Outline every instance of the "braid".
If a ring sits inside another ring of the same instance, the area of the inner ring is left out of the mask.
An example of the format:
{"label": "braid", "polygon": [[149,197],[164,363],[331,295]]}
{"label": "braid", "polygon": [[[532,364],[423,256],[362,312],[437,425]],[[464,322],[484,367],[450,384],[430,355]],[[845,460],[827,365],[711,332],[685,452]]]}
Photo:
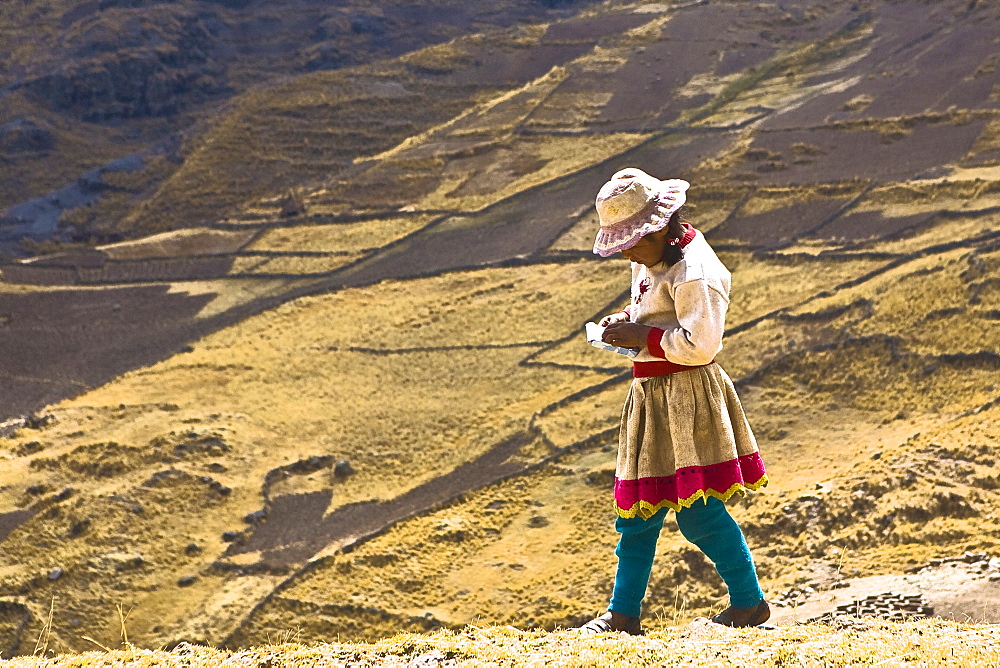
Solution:
{"label": "braid", "polygon": [[[680,240],[684,233],[684,229],[681,223],[681,212],[687,212],[683,206],[671,214],[667,228],[667,236],[668,240]],[[683,259],[683,251],[679,245],[672,245],[668,244],[664,251],[663,260],[669,267]]]}

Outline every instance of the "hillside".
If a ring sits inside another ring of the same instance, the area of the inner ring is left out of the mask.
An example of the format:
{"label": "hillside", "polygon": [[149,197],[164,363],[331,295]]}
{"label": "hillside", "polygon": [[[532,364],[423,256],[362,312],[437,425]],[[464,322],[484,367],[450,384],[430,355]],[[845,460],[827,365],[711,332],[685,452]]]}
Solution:
{"label": "hillside", "polygon": [[[752,547],[777,619],[787,624],[889,592],[888,575],[947,619],[1000,622],[993,557],[1000,557],[999,437],[1000,91],[993,4],[912,2],[609,3],[557,8],[561,16],[520,14],[515,27],[466,32],[444,43],[366,63],[265,82],[234,97],[186,139],[183,159],[123,216],[93,215],[123,238],[111,244],[53,246],[54,252],[0,264],[0,397],[9,421],[0,426],[0,652],[30,654],[44,627],[51,651],[79,651],[120,643],[116,604],[129,611],[128,638],[139,648],[198,642],[239,650],[294,635],[296,642],[361,641],[481,624],[555,630],[588,618],[606,604],[614,567],[611,494],[617,422],[630,371],[620,360],[584,344],[581,323],[622,306],[628,264],[589,253],[596,224],[592,198],[609,174],[627,165],[691,180],[691,216],[733,272],[733,298],[721,362],[736,381],[768,467],[771,485],[731,505]],[[652,577],[648,624],[670,639],[674,627],[724,606],[724,593],[708,562],[668,527]],[[937,567],[962,571],[964,589],[934,590]],[[967,553],[968,570],[933,561]],[[950,627],[927,621],[950,650]]]}
{"label": "hillside", "polygon": [[[199,140],[207,130],[224,137],[227,117],[239,116],[263,97],[281,105],[283,95],[300,96],[307,86],[298,84],[290,94],[284,81],[315,71],[311,111],[301,98],[291,103],[299,109],[274,127],[265,123],[258,147],[241,142],[236,150],[256,152],[265,170],[291,170],[286,184],[301,186],[303,176],[336,172],[355,157],[396,144],[429,121],[439,121],[456,111],[454,98],[474,96],[474,85],[457,90],[435,86],[435,63],[394,69],[392,77],[405,77],[380,91],[364,89],[381,77],[377,66],[368,77],[336,75],[346,68],[379,62],[467,34],[517,32],[517,27],[569,15],[590,4],[587,0],[515,0],[500,2],[425,0],[421,2],[323,2],[316,0],[176,0],[166,3],[153,0],[34,0],[0,5],[0,161],[6,172],[0,183],[0,251],[19,257],[50,237],[91,245],[194,224],[189,211],[179,211],[137,230],[133,219],[144,201],[166,188],[179,167],[199,163]],[[289,157],[281,147],[307,114],[314,124],[376,109],[364,101],[395,104],[392,120],[375,114],[339,130],[341,137],[322,137],[311,149]],[[431,99],[397,101],[401,82],[414,81]],[[236,203],[224,191],[214,201],[212,219]],[[232,172],[215,180],[241,192]],[[254,90],[255,96],[233,104],[240,94]],[[304,163],[305,173],[296,173],[296,163]],[[173,191],[181,203],[188,197]]]}

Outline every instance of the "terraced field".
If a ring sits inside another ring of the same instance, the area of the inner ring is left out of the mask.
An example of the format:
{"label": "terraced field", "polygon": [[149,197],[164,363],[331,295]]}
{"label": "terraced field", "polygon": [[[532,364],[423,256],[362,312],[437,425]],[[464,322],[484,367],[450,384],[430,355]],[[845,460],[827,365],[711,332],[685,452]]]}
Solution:
{"label": "terraced field", "polygon": [[[52,606],[51,647],[76,650],[119,641],[118,602],[128,611],[129,640],[148,647],[192,640],[243,648],[294,630],[301,640],[370,639],[397,632],[484,622],[554,629],[590,616],[607,602],[614,568],[611,493],[618,414],[631,371],[583,342],[582,323],[621,305],[628,285],[624,260],[600,260],[589,251],[597,224],[591,199],[609,174],[626,165],[692,180],[691,215],[732,270],[735,284],[722,363],[737,382],[773,482],[732,507],[748,534],[768,596],[859,576],[892,574],[965,549],[999,553],[997,460],[1000,227],[1000,74],[994,69],[996,8],[981,3],[698,3],[601,5],[558,20],[495,35],[470,36],[374,65],[304,76],[245,94],[202,135],[164,186],[135,208],[131,240],[0,265],[0,397],[8,417],[0,438],[0,635],[7,653],[30,652]],[[723,606],[725,592],[708,562],[668,530],[652,578],[649,625],[669,625]],[[337,165],[282,173],[274,164],[319,165],[337,152]],[[983,608],[974,614],[997,622],[1000,610]],[[343,141],[364,124],[367,140]]]}

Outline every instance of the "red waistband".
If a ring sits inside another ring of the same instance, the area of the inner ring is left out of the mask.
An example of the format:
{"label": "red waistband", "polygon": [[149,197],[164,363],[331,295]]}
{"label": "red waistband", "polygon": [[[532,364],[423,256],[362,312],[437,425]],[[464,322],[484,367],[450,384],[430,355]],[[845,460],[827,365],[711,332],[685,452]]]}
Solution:
{"label": "red waistband", "polygon": [[658,360],[660,361],[638,362],[633,362],[633,377],[638,378],[643,378],[660,376],[703,367],[716,362],[714,360],[708,364],[691,366],[683,365],[671,362],[667,360]]}

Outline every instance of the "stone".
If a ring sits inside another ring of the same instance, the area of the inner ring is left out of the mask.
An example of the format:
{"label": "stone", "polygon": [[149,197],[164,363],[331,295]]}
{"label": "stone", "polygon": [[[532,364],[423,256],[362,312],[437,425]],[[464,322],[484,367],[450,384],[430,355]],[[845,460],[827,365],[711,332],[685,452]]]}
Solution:
{"label": "stone", "polygon": [[446,662],[451,663],[448,659],[448,657],[442,650],[435,650],[416,656],[406,664],[406,668],[429,668],[439,666]]}
{"label": "stone", "polygon": [[306,212],[306,205],[300,193],[296,190],[290,190],[280,202],[280,216],[284,218],[300,215]]}
{"label": "stone", "polygon": [[346,477],[355,473],[354,469],[348,460],[343,459],[336,462],[333,473],[335,477],[341,478]]}
{"label": "stone", "polygon": [[267,512],[263,509],[258,510],[248,514],[243,518],[245,523],[252,524],[256,524],[262,521],[267,518]]}
{"label": "stone", "polygon": [[192,576],[186,576],[178,579],[178,586],[182,587],[186,587],[191,585],[195,583],[198,577]]}
{"label": "stone", "polygon": [[78,537],[87,532],[91,524],[91,520],[88,518],[84,518],[75,522],[70,526],[69,536],[73,538]]}
{"label": "stone", "polygon": [[146,563],[142,556],[134,553],[113,552],[95,557],[90,560],[90,565],[100,570],[105,571],[125,572],[135,570],[140,568]]}
{"label": "stone", "polygon": [[433,537],[436,541],[442,542],[463,542],[468,536],[469,528],[466,522],[461,518],[456,517],[447,519],[438,524],[436,528]]}
{"label": "stone", "polygon": [[25,427],[29,429],[40,430],[51,425],[55,420],[55,416],[48,414],[43,414],[29,413],[25,418]]}
{"label": "stone", "polygon": [[48,579],[52,581],[58,580],[64,573],[63,569],[59,568],[53,568],[48,574]]}

